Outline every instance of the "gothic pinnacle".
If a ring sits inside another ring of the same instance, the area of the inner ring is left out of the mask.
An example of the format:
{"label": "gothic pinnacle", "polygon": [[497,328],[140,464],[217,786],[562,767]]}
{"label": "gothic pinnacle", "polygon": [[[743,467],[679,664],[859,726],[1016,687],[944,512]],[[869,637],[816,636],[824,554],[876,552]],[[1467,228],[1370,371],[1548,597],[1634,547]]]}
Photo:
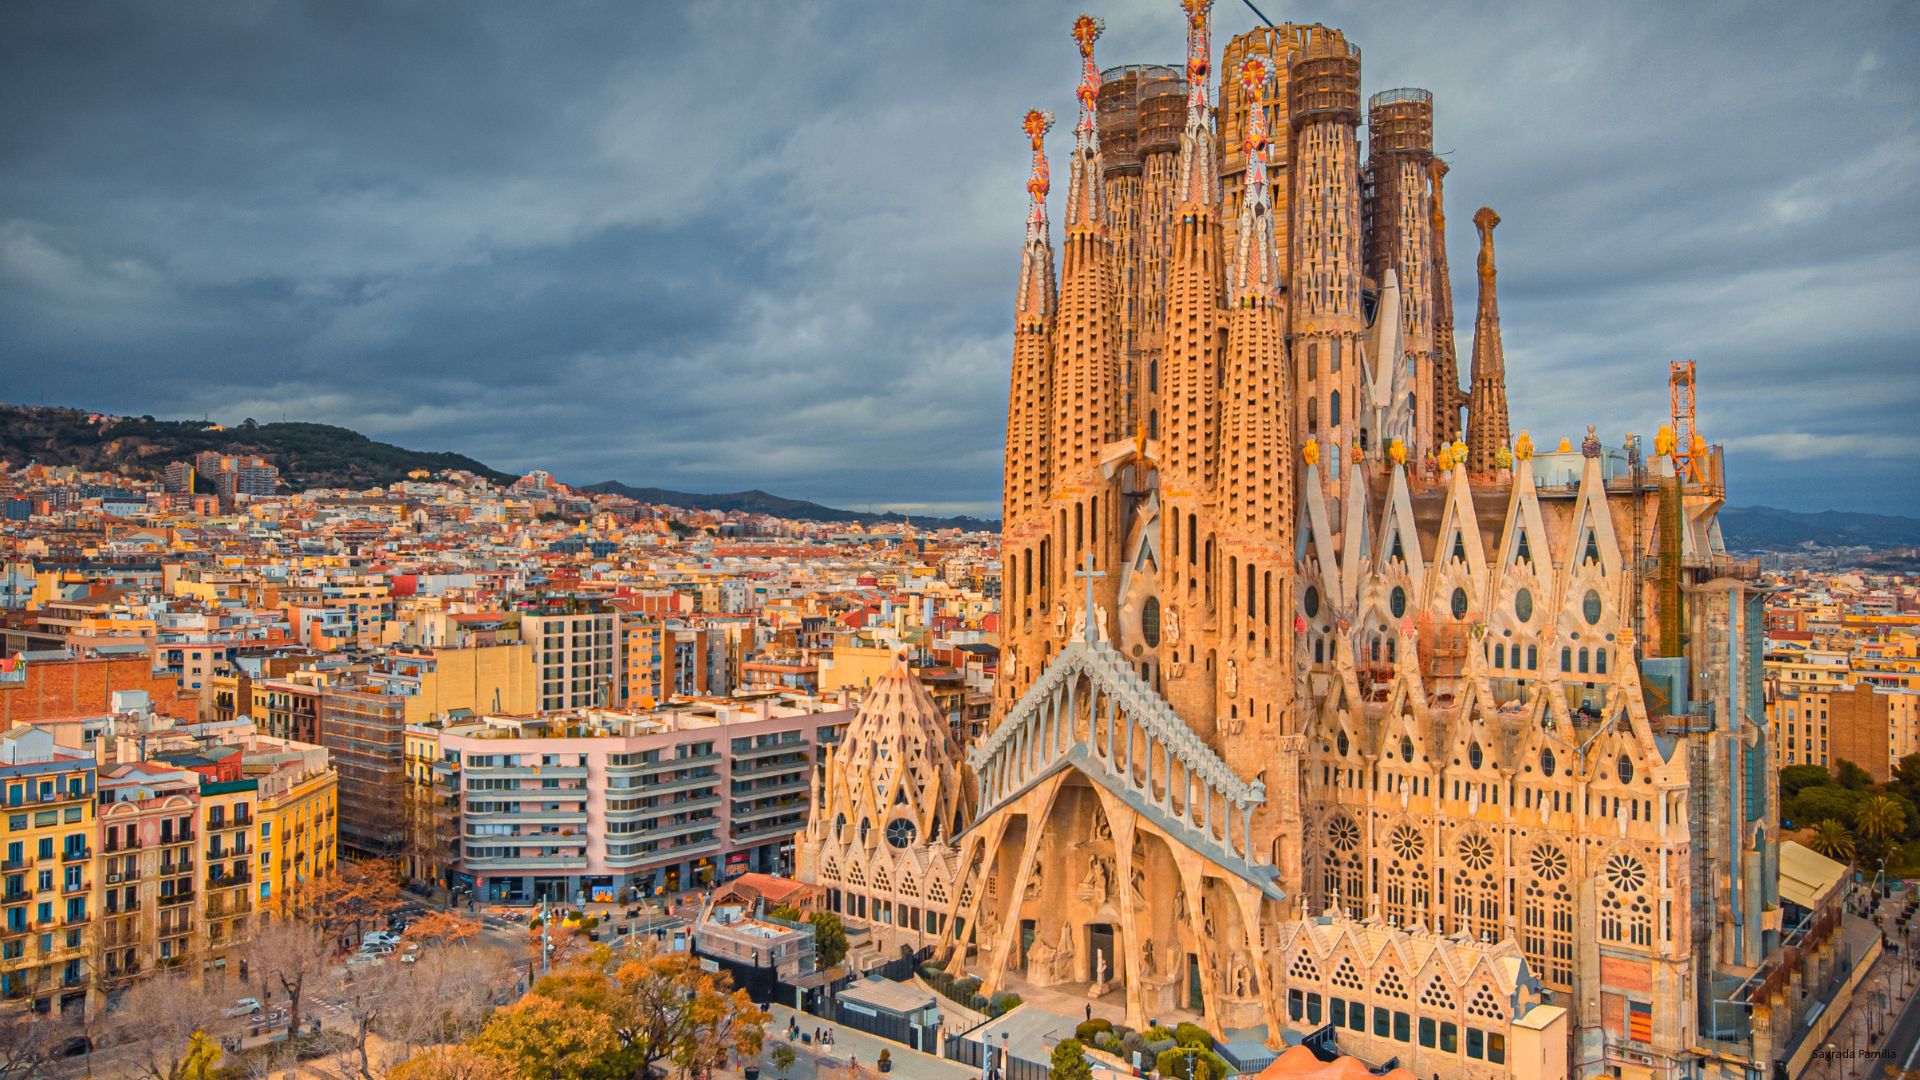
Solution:
{"label": "gothic pinnacle", "polygon": [[1079,114],[1075,129],[1075,147],[1070,169],[1066,227],[1069,232],[1088,230],[1104,232],[1106,226],[1103,199],[1103,183],[1096,109],[1101,82],[1100,72],[1093,59],[1093,45],[1104,29],[1104,22],[1090,15],[1082,14],[1074,22],[1072,32],[1082,59],[1082,79],[1076,91],[1079,102]]}
{"label": "gothic pinnacle", "polygon": [[1468,422],[1468,470],[1475,474],[1490,474],[1498,470],[1498,452],[1508,442],[1509,432],[1504,365],[1497,302],[1493,231],[1501,219],[1490,207],[1482,207],[1473,218],[1481,240],[1477,263],[1479,294],[1475,324]]}

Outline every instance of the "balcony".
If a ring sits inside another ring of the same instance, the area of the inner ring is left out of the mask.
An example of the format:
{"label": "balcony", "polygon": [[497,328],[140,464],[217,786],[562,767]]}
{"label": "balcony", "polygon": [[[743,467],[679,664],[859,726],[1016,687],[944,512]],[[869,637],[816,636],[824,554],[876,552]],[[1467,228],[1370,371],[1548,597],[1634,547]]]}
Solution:
{"label": "balcony", "polygon": [[470,765],[465,767],[464,773],[472,779],[587,779],[589,769],[585,766],[534,765],[526,766],[476,766]]}
{"label": "balcony", "polygon": [[635,839],[648,840],[657,840],[683,836],[705,831],[717,832],[722,824],[722,820],[714,816],[684,822],[664,824],[644,829],[637,833],[625,834]]}
{"label": "balcony", "polygon": [[140,911],[142,907],[140,900],[136,899],[122,904],[108,904],[105,910],[107,916],[134,914]]}
{"label": "balcony", "polygon": [[174,833],[163,832],[159,841],[160,845],[167,846],[191,843],[195,838],[195,832],[190,828]]}
{"label": "balcony", "polygon": [[626,810],[608,810],[605,816],[610,821],[627,821],[651,819],[703,809],[718,807],[722,799],[716,791],[696,798]]}
{"label": "balcony", "polygon": [[92,857],[93,853],[91,848],[65,849],[61,854],[62,861],[66,863],[85,861]]}
{"label": "balcony", "polygon": [[177,891],[171,895],[162,895],[157,898],[158,904],[163,907],[178,905],[192,901],[195,895],[191,889],[182,891]]}
{"label": "balcony", "polygon": [[71,882],[63,884],[62,891],[63,895],[71,895],[80,894],[88,892],[91,888],[90,884],[83,881],[81,882]]}
{"label": "balcony", "polygon": [[138,882],[141,876],[138,867],[121,873],[111,873],[106,876],[106,884],[113,885]]}
{"label": "balcony", "polygon": [[609,797],[641,796],[646,797],[670,794],[678,792],[703,788],[717,788],[722,780],[718,775],[708,775],[628,788],[613,788],[608,791]]}
{"label": "balcony", "polygon": [[237,874],[232,873],[221,875],[209,875],[207,882],[207,889],[225,889],[248,884],[254,879],[251,871],[244,871]]}
{"label": "balcony", "polygon": [[805,826],[804,818],[790,821],[776,822],[733,831],[731,835],[733,840],[737,842],[757,841],[778,836],[795,834]]}
{"label": "balcony", "polygon": [[18,859],[10,859],[0,863],[0,872],[9,872],[27,869],[34,865],[34,860],[30,857],[23,857]]}
{"label": "balcony", "polygon": [[462,820],[472,823],[485,824],[489,823],[508,824],[519,822],[534,823],[575,824],[584,825],[588,819],[584,808],[579,810],[558,810],[467,812],[462,815]]}
{"label": "balcony", "polygon": [[132,840],[109,839],[102,849],[106,854],[112,854],[124,852],[132,852],[140,850],[143,846],[136,836]]}
{"label": "balcony", "polygon": [[806,799],[789,799],[789,800],[755,807],[741,808],[736,801],[736,806],[731,815],[731,820],[736,823],[754,821],[781,814],[789,814],[806,809],[807,803]]}
{"label": "balcony", "polygon": [[517,855],[496,857],[467,857],[462,860],[462,868],[468,871],[528,870],[532,871],[583,870],[588,866],[585,856],[573,857],[550,855]]}
{"label": "balcony", "polygon": [[734,751],[732,755],[734,761],[756,760],[772,755],[787,753],[805,754],[809,746],[803,741],[797,740],[792,742],[770,744]]}
{"label": "balcony", "polygon": [[721,760],[721,756],[717,751],[712,753],[624,765],[608,765],[605,769],[608,776],[631,776],[693,767],[705,764],[716,764]]}
{"label": "balcony", "polygon": [[190,859],[181,859],[178,863],[163,863],[159,870],[160,876],[164,877],[188,874],[192,873],[194,869],[194,862]]}

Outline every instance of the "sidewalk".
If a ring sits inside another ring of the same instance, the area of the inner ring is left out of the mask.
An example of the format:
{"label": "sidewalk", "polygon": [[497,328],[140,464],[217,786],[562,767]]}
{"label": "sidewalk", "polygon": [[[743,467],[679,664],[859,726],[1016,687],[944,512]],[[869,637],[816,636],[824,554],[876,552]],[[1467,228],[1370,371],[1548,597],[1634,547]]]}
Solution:
{"label": "sidewalk", "polygon": [[800,1062],[781,1078],[835,1080],[851,1075],[848,1064],[857,1061],[859,1077],[878,1076],[877,1063],[883,1048],[891,1053],[892,1071],[889,1075],[916,1080],[923,1077],[968,1080],[978,1075],[977,1069],[913,1050],[905,1046],[841,1025],[828,1024],[823,1018],[799,1012],[783,1004],[771,1007],[773,1019],[768,1028],[767,1051],[762,1056],[762,1077],[774,1076],[767,1060],[776,1044],[785,1042],[789,1022],[797,1024],[801,1031],[810,1035],[816,1028],[833,1030],[835,1042],[831,1047],[793,1045]]}

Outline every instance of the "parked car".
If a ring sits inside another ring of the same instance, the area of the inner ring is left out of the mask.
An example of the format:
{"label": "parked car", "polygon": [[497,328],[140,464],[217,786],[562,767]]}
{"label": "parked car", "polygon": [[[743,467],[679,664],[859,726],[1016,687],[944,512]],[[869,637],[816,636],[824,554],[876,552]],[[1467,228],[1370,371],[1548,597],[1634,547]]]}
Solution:
{"label": "parked car", "polygon": [[362,944],[363,949],[369,945],[379,945],[391,947],[399,944],[402,939],[400,934],[389,931],[372,931],[363,935]]}
{"label": "parked car", "polygon": [[255,997],[243,997],[236,1000],[224,1010],[224,1016],[228,1018],[247,1017],[262,1009],[262,1003]]}

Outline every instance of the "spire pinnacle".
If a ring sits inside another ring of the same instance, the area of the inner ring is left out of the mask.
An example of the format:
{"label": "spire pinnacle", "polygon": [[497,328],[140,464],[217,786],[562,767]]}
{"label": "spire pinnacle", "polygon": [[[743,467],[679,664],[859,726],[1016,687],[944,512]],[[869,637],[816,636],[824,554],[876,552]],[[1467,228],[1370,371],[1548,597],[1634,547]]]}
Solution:
{"label": "spire pinnacle", "polygon": [[1217,167],[1211,118],[1209,87],[1211,50],[1209,16],[1213,0],[1179,0],[1188,20],[1187,97],[1187,118],[1181,139],[1178,194],[1182,205],[1211,208],[1219,199]]}
{"label": "spire pinnacle", "polygon": [[1501,217],[1489,207],[1482,207],[1473,218],[1481,239],[1477,262],[1479,294],[1475,325],[1470,398],[1468,405],[1468,468],[1472,473],[1489,474],[1498,469],[1497,452],[1508,443],[1509,431],[1504,364],[1497,303],[1493,232]]}
{"label": "spire pinnacle", "polygon": [[1241,67],[1239,78],[1249,104],[1244,147],[1246,153],[1245,192],[1238,225],[1237,257],[1232,268],[1235,276],[1228,293],[1233,303],[1240,306],[1260,306],[1277,301],[1279,275],[1277,247],[1274,236],[1266,158],[1268,143],[1265,91],[1268,71],[1266,63],[1258,56],[1250,56]]}
{"label": "spire pinnacle", "polygon": [[1075,148],[1070,170],[1066,224],[1069,231],[1104,230],[1106,222],[1102,196],[1101,160],[1096,114],[1097,100],[1101,84],[1100,72],[1093,59],[1093,44],[1104,31],[1104,21],[1082,13],[1074,22],[1072,32],[1082,59],[1082,79],[1076,91],[1079,102],[1079,114],[1075,130]]}
{"label": "spire pinnacle", "polygon": [[1052,255],[1049,246],[1049,227],[1045,203],[1050,189],[1050,173],[1044,149],[1044,138],[1054,124],[1053,114],[1045,110],[1031,109],[1024,116],[1022,128],[1028,137],[1033,155],[1030,175],[1027,184],[1030,201],[1017,302],[1017,326],[1038,331],[1043,327],[1053,308]]}
{"label": "spire pinnacle", "polygon": [[1029,138],[1032,154],[1031,172],[1026,185],[1030,198],[1027,240],[1046,239],[1047,233],[1046,200],[1050,190],[1050,172],[1044,149],[1044,138],[1054,125],[1054,118],[1051,112],[1039,109],[1030,109],[1023,119],[1023,129]]}

